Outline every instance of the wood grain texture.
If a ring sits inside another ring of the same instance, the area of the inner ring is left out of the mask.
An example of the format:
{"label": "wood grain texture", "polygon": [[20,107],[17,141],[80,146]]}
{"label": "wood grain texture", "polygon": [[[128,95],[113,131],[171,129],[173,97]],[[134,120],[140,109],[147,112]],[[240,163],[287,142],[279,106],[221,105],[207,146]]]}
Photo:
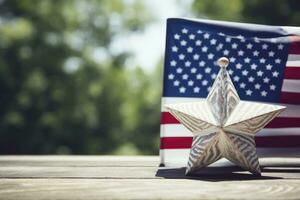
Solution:
{"label": "wood grain texture", "polygon": [[[116,156],[21,156],[0,156],[0,199],[6,200],[19,199],[26,200],[49,199],[61,199],[65,200],[84,199],[178,199],[289,199],[299,199],[300,193],[300,158],[268,158],[260,159],[262,170],[262,177],[257,177],[252,175],[238,167],[234,166],[227,161],[221,159],[218,166],[209,166],[193,176],[185,176],[185,168],[172,168],[156,167],[159,162],[159,156],[138,156],[136,157]],[[145,161],[147,165],[142,165]]]}
{"label": "wood grain texture", "polygon": [[100,167],[104,166],[107,167],[111,166],[128,167],[141,167],[139,166],[148,167],[157,167],[159,163],[157,157],[153,156],[111,156],[107,155],[97,156],[81,156],[77,155],[67,156],[60,155],[60,156],[55,155],[33,156],[22,155],[14,156],[8,156],[2,155],[0,158],[0,167],[14,166],[15,167],[19,166],[26,167],[36,167],[34,166],[41,167]]}

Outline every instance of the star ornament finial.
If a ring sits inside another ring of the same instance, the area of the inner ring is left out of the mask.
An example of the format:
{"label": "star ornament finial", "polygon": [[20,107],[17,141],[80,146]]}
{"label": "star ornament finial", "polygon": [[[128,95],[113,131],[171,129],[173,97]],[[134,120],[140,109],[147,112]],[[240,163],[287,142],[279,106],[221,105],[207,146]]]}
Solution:
{"label": "star ornament finial", "polygon": [[252,102],[241,101],[226,69],[229,63],[228,59],[224,57],[217,60],[220,67],[219,72],[208,96],[205,100],[190,103],[170,104],[166,106],[169,112],[188,129],[193,133],[193,141],[186,170],[186,174],[190,174],[198,170],[207,166],[223,157],[254,174],[259,175],[261,174],[254,138],[255,134],[265,127],[268,123],[283,111],[287,107],[276,105]]}

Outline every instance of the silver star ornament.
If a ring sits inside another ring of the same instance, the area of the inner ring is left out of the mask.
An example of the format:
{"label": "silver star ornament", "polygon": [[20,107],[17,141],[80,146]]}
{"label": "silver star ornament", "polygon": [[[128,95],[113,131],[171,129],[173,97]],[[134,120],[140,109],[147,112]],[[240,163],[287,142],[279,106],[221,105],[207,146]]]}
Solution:
{"label": "silver star ornament", "polygon": [[212,88],[206,99],[198,102],[172,104],[166,105],[167,110],[182,124],[193,133],[193,140],[186,171],[187,175],[195,172],[209,165],[223,157],[254,174],[261,175],[254,137],[257,133],[286,108],[284,106],[253,102],[241,101],[226,69],[229,62],[227,58],[223,57],[218,60],[220,69]]}

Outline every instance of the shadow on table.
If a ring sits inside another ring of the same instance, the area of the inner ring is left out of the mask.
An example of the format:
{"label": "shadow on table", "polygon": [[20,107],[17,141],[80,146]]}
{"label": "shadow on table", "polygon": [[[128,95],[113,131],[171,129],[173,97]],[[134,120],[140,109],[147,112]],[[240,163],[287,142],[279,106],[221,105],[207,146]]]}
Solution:
{"label": "shadow on table", "polygon": [[247,171],[246,171],[239,167],[235,166],[229,166],[225,167],[209,167],[205,168],[198,172],[192,175],[186,176],[185,173],[185,168],[161,168],[156,172],[156,176],[165,178],[174,179],[191,179],[211,181],[223,181],[230,180],[235,181],[248,180],[281,179],[284,177],[274,176],[269,176],[269,174],[273,172],[275,173],[279,172],[286,173],[300,173],[300,167],[295,167],[291,168],[287,167],[265,167],[261,168],[262,173],[267,172],[268,176],[263,176],[265,175],[260,176],[254,175]]}
{"label": "shadow on table", "polygon": [[289,166],[285,166],[279,167],[281,166],[278,166],[274,167],[264,167],[262,168],[262,172],[279,173],[300,173],[300,166],[298,167],[293,166],[287,167]]}

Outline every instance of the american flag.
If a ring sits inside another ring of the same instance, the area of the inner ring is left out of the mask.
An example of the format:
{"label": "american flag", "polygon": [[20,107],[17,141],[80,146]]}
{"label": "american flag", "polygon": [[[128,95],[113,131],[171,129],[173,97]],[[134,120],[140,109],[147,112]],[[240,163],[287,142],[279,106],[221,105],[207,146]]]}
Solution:
{"label": "american flag", "polygon": [[161,165],[186,165],[192,141],[192,134],[169,113],[165,109],[164,104],[198,101],[202,98],[206,98],[219,70],[216,61],[221,57],[225,56],[231,61],[227,69],[241,99],[244,100],[277,103],[287,106],[286,110],[256,135],[256,142],[259,156],[300,156],[300,27],[284,27],[228,22],[205,20],[168,19],[164,69],[164,79],[162,103],[160,146]]}

